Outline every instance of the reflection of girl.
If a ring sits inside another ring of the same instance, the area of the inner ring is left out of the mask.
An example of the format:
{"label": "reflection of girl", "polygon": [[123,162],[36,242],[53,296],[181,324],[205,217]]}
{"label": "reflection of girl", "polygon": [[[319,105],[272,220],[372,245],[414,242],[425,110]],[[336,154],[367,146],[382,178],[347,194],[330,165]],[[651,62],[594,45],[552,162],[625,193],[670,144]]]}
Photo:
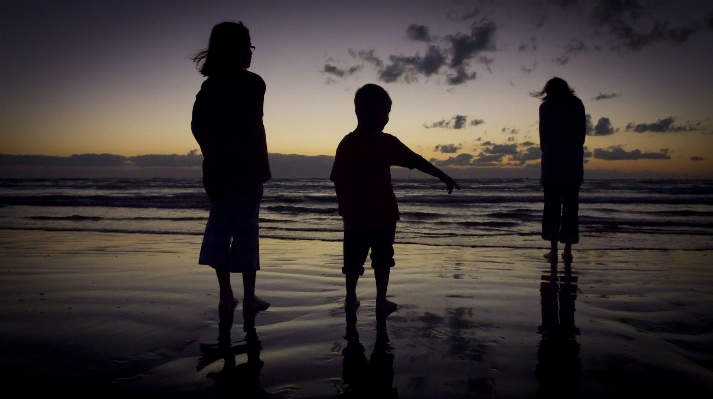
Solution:
{"label": "reflection of girl", "polygon": [[572,262],[571,245],[579,242],[578,208],[578,193],[583,180],[583,145],[585,141],[586,127],[585,109],[581,100],[574,95],[574,91],[563,79],[555,77],[549,80],[542,91],[531,93],[533,97],[539,98],[543,101],[539,108],[539,123],[540,147],[542,151],[541,168],[541,183],[544,189],[544,210],[542,222],[542,238],[551,242],[551,251],[544,256],[552,261],[557,259],[557,241],[565,244],[564,252],[562,256],[565,262]]}

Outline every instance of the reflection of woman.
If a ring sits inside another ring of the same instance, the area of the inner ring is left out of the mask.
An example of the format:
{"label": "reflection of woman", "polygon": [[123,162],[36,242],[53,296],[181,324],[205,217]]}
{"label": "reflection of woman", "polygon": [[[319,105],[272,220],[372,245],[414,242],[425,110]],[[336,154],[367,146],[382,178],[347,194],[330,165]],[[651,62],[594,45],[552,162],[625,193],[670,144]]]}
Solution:
{"label": "reflection of woman", "polygon": [[555,77],[549,80],[542,91],[530,94],[543,100],[539,110],[539,123],[540,147],[542,151],[541,168],[541,183],[544,189],[544,210],[542,222],[542,238],[551,242],[551,251],[544,256],[550,260],[557,260],[557,241],[566,244],[562,256],[565,262],[572,261],[571,245],[579,242],[578,207],[578,193],[583,180],[583,145],[585,140],[586,126],[585,110],[582,101],[574,95],[574,91],[563,79]]}

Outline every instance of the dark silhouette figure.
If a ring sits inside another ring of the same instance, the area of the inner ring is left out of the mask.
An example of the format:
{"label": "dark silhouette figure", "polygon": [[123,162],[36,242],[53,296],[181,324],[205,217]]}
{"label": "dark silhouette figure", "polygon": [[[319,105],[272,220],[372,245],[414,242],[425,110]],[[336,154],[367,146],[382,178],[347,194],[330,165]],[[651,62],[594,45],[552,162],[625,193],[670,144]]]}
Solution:
{"label": "dark silhouette figure", "polygon": [[377,317],[377,335],[373,351],[369,359],[366,358],[364,346],[360,343],[356,325],[357,321],[355,309],[347,310],[347,331],[344,337],[347,341],[347,346],[342,350],[343,360],[343,377],[344,387],[339,396],[346,398],[383,398],[387,399],[399,397],[397,391],[393,384],[394,376],[393,363],[394,359],[393,350],[389,343],[389,339],[386,327],[386,317]]}
{"label": "dark silhouette figure", "polygon": [[583,103],[563,79],[555,77],[549,80],[541,92],[530,93],[543,101],[539,108],[539,124],[540,146],[542,151],[541,166],[541,183],[544,189],[544,209],[542,223],[542,238],[551,242],[551,251],[544,257],[550,260],[557,257],[557,241],[565,244],[563,255],[565,261],[572,262],[571,245],[579,242],[578,203],[579,190],[583,180],[583,148],[586,132],[586,118]]}
{"label": "dark silhouette figure", "polygon": [[565,263],[564,274],[558,275],[556,258],[551,264],[551,270],[542,275],[542,280],[540,284],[542,315],[542,324],[538,329],[538,333],[542,335],[537,354],[539,361],[536,370],[536,375],[539,383],[538,398],[552,398],[563,397],[572,398],[578,396],[581,377],[581,364],[579,356],[579,346],[575,337],[581,333],[575,325],[574,317],[578,278],[571,268],[571,263]]}
{"label": "dark silhouette figure", "polygon": [[460,189],[455,181],[439,169],[411,150],[395,137],[382,131],[388,122],[392,104],[391,98],[383,88],[374,84],[368,84],[357,90],[354,101],[358,124],[355,130],[345,136],[338,146],[330,179],[334,182],[339,206],[339,214],[343,217],[344,227],[343,255],[344,263],[342,270],[346,277],[346,291],[345,308],[355,310],[361,305],[356,294],[358,279],[364,272],[364,264],[370,249],[377,289],[376,308],[377,317],[384,317],[396,310],[397,305],[386,299],[390,270],[395,265],[393,247],[396,223],[399,219],[398,207],[391,182],[390,167],[394,165],[418,170],[439,178],[445,183],[449,195],[454,188]]}
{"label": "dark silhouette figure", "polygon": [[203,183],[210,202],[210,212],[199,257],[199,264],[209,265],[215,269],[220,287],[220,307],[236,307],[238,302],[234,297],[230,281],[230,273],[242,273],[244,290],[244,309],[255,312],[267,309],[270,304],[254,296],[256,271],[260,269],[258,227],[259,206],[263,193],[263,184],[271,178],[264,127],[262,119],[265,84],[261,77],[246,70],[250,65],[254,48],[251,44],[249,31],[242,23],[224,22],[215,26],[211,33],[208,49],[196,55],[193,59],[206,79],[196,97],[192,115],[191,128],[204,156],[203,167]]}
{"label": "dark silhouette figure", "polygon": [[[216,361],[222,359],[224,363],[223,368],[218,372],[209,373],[206,377],[215,380],[218,398],[246,397],[253,398],[263,398],[267,396],[266,392],[260,387],[259,380],[260,372],[264,364],[259,357],[262,347],[255,328],[255,312],[244,312],[244,324],[245,340],[237,345],[232,345],[230,333],[233,323],[235,308],[226,307],[219,310],[219,331],[218,344],[201,344],[200,348],[203,353],[197,366],[199,371]],[[237,364],[236,357],[247,353],[247,362]]]}

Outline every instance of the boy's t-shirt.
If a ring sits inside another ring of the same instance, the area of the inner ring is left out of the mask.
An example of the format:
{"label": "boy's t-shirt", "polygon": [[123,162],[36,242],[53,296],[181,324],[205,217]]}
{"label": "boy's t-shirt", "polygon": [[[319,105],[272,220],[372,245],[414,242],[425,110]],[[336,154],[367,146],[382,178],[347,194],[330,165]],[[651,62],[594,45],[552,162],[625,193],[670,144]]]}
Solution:
{"label": "boy's t-shirt", "polygon": [[390,165],[399,166],[413,169],[421,157],[406,146],[396,137],[386,133],[358,133],[352,132],[345,136],[338,146],[330,179],[335,183],[339,206],[339,213],[343,218],[345,230],[362,230],[380,227],[399,221],[398,206],[391,182]]}

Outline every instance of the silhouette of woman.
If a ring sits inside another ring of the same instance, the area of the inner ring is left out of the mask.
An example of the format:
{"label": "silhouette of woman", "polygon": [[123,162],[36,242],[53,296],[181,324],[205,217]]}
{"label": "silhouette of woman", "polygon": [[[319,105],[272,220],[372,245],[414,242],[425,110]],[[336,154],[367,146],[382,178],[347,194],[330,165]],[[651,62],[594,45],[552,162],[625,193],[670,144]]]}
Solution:
{"label": "silhouette of woman", "polygon": [[209,265],[215,269],[220,287],[220,307],[236,308],[238,301],[234,298],[230,280],[230,273],[242,273],[244,292],[243,312],[256,312],[267,309],[271,305],[255,296],[256,271],[260,269],[258,227],[259,208],[263,193],[263,184],[271,178],[264,125],[262,120],[265,83],[260,76],[246,70],[250,66],[254,49],[248,29],[241,23],[224,22],[215,26],[211,33],[208,49],[197,54],[193,59],[202,74],[207,77],[196,97],[193,109],[191,128],[204,156],[203,167],[203,183],[210,202],[210,212],[199,257],[199,264]]}
{"label": "silhouette of woman", "polygon": [[544,189],[544,209],[542,221],[542,238],[551,242],[551,251],[544,256],[551,261],[557,259],[558,241],[566,244],[562,255],[564,262],[572,262],[571,245],[579,242],[578,203],[579,190],[583,180],[583,145],[585,141],[586,127],[585,109],[581,100],[575,96],[574,90],[561,78],[555,77],[548,81],[542,91],[530,93],[534,97],[539,98],[543,101],[539,108],[539,124],[540,146],[542,151],[541,166],[541,183]]}

